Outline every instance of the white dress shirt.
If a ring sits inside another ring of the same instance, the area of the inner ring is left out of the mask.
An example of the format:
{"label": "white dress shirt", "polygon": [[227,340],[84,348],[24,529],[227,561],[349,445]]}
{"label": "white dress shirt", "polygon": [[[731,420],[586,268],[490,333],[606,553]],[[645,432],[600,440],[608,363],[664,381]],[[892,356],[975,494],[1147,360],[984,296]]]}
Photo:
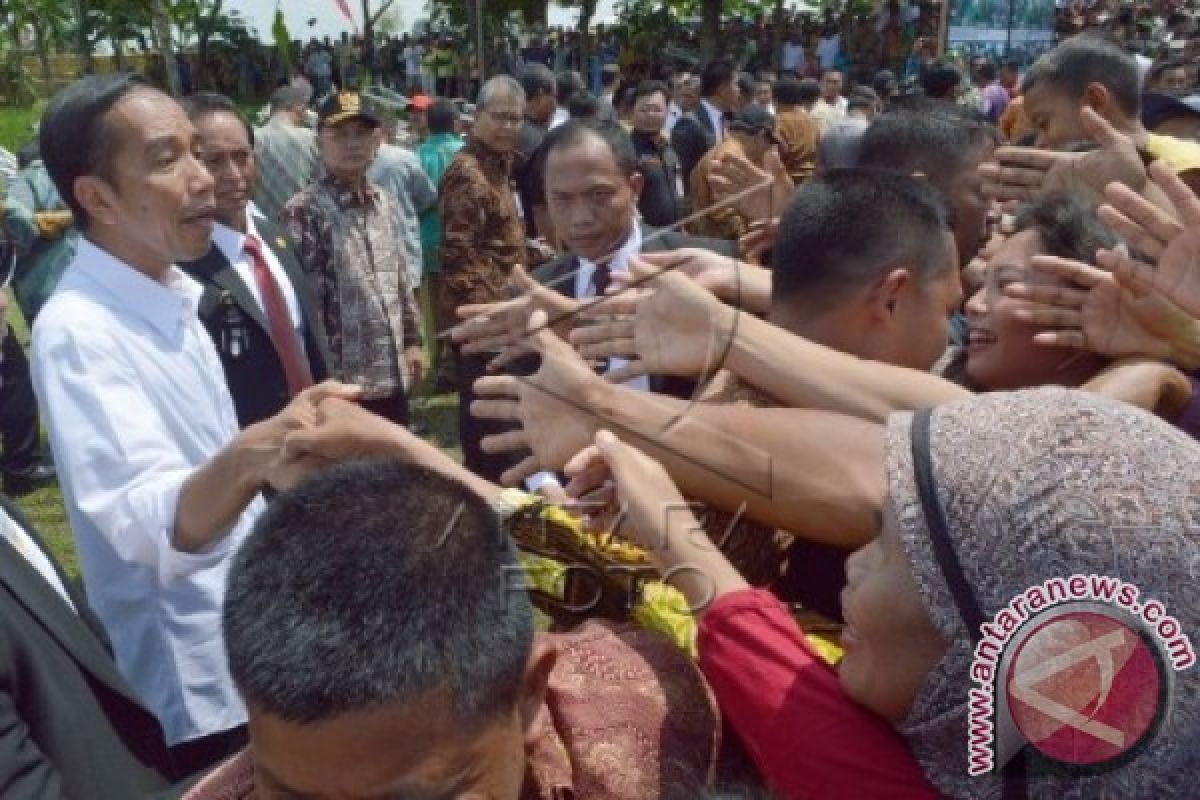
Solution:
{"label": "white dress shirt", "polygon": [[663,128],[663,135],[669,137],[675,126],[683,115],[682,109],[675,101],[671,101],[668,106]]}
{"label": "white dress shirt", "polygon": [[255,226],[255,218],[261,216],[252,206],[247,208],[247,234],[243,234],[219,223],[214,226],[213,241],[252,295],[261,310],[265,313],[260,289],[254,273],[254,267],[244,247],[246,235],[253,235],[260,241],[262,254],[285,299],[289,316],[302,347],[304,340],[303,318],[294,285],[278,260],[269,243],[265,242]]}
{"label": "white dress shirt", "polygon": [[27,531],[12,518],[4,509],[0,507],[0,538],[8,542],[29,564],[62,598],[71,609],[77,611],[58,572],[48,556]]}
{"label": "white dress shirt", "polygon": [[213,342],[196,315],[201,286],[173,266],[160,284],[82,238],[74,259],[34,324],[31,363],[35,390],[43,412],[90,601],[111,638],[118,667],[160,721],[170,746],[244,724],[247,715],[229,676],[221,635],[221,607],[231,557],[266,506],[257,496],[228,531],[206,551],[186,554],[171,546],[179,493],[189,476],[235,438],[239,425]]}
{"label": "white dress shirt", "polygon": [[701,107],[708,116],[712,124],[716,142],[719,143],[725,139],[726,133],[724,113],[706,99],[701,99]]}

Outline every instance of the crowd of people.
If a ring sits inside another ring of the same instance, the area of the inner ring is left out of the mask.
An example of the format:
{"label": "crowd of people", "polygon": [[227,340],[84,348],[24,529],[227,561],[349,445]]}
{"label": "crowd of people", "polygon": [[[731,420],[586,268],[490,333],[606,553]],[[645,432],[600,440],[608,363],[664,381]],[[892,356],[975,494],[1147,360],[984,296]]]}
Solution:
{"label": "crowd of people", "polygon": [[[309,74],[273,91],[268,121],[256,128],[227,96],[205,91],[175,99],[135,73],[85,77],[53,97],[5,204],[15,298],[33,331],[28,361],[9,333],[1,376],[47,430],[83,579],[77,587],[15,504],[0,503],[0,793],[5,797],[365,798],[1024,797],[1189,797],[1200,765],[1200,677],[1191,640],[1200,624],[1193,467],[1200,467],[1200,120],[1191,67],[1163,59],[1147,68],[1116,38],[1087,32],[1068,38],[1024,70],[985,59],[918,64],[911,90],[887,54],[858,70],[833,62],[770,73],[728,59],[645,77],[620,64],[600,64],[596,92],[575,63],[534,59],[480,81],[469,115],[452,97],[479,77],[461,63],[417,80],[406,63],[404,117],[354,89],[353,64],[312,46],[303,61]],[[1169,611],[1175,631],[1136,639],[1162,648],[1158,718],[1100,766],[1054,757],[1045,742],[1068,725],[1072,754],[1091,748],[1109,688],[1131,655],[1109,654],[1065,689],[1078,705],[1004,737],[1008,763],[981,776],[968,770],[980,627],[1031,586],[1084,575],[1116,577]],[[420,392],[456,391],[461,459],[423,438],[409,408]]]}

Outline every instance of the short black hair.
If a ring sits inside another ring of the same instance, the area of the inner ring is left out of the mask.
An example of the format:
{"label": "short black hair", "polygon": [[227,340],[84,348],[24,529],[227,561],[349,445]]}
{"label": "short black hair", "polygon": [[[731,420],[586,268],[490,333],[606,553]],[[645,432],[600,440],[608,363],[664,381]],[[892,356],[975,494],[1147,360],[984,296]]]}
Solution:
{"label": "short black hair", "polygon": [[198,92],[183,98],[181,104],[190,119],[194,124],[200,119],[211,114],[222,113],[230,114],[237,118],[245,130],[250,146],[254,144],[254,130],[249,121],[236,105],[232,99],[225,95],[214,92]]}
{"label": "short black hair", "polygon": [[753,95],[757,88],[758,82],[751,74],[744,72],[739,72],[736,79],[739,90],[743,96],[749,97]]}
{"label": "short black hair", "polygon": [[586,91],[580,91],[573,95],[568,102],[568,113],[571,120],[591,120],[596,118],[600,110],[599,101],[594,95]]}
{"label": "short black hair", "polygon": [[533,613],[526,593],[508,589],[517,555],[489,504],[460,483],[425,468],[396,462],[362,461],[337,465],[275,499],[238,552],[228,578],[223,614],[223,630],[231,677],[249,708],[295,723],[314,723],[362,710],[419,700],[435,691],[444,691],[461,721],[480,721],[511,710],[518,699],[533,640]]}
{"label": "short black hair", "polygon": [[963,170],[971,167],[981,147],[998,142],[998,132],[991,124],[956,105],[932,100],[923,100],[907,107],[889,112],[877,117],[867,129],[862,139],[858,166],[894,169],[909,175],[920,172],[943,192],[948,192],[953,181]]}
{"label": "short black hair", "polygon": [[989,82],[989,83],[997,78],[997,69],[994,63],[990,61],[985,61],[979,65],[977,71],[979,78]]}
{"label": "short black hair", "polygon": [[928,97],[944,100],[950,98],[960,85],[962,80],[962,74],[956,66],[947,62],[936,61],[920,75],[920,84]]}
{"label": "short black hair", "polygon": [[1133,56],[1112,39],[1098,33],[1083,33],[1067,39],[1037,60],[1025,75],[1022,88],[1025,94],[1040,85],[1053,87],[1063,92],[1072,100],[1081,100],[1088,85],[1094,83],[1102,84],[1113,96],[1119,108],[1127,115],[1135,116],[1139,113],[1141,87],[1137,62]]}
{"label": "short black hair", "polygon": [[701,96],[707,98],[715,96],[720,90],[722,86],[729,84],[736,79],[736,71],[732,62],[725,60],[718,60],[706,64],[701,74]]}
{"label": "short black hair", "polygon": [[854,168],[832,170],[800,186],[782,218],[774,251],[772,303],[799,303],[814,310],[830,308],[881,276],[886,270],[899,266],[911,267],[922,285],[950,266],[944,234],[951,231],[951,214],[936,192],[923,181],[889,170]]}
{"label": "short black hair", "polygon": [[864,85],[855,87],[848,96],[847,101],[847,110],[854,110],[873,109],[877,108],[880,100],[879,96],[873,89]]}
{"label": "short black hair", "polygon": [[574,70],[565,70],[560,72],[555,76],[557,101],[559,105],[566,106],[572,96],[576,93],[586,88],[582,76]]}
{"label": "short black hair", "polygon": [[807,78],[799,81],[799,91],[800,105],[810,105],[815,103],[821,98],[821,91],[819,82],[811,78]]}
{"label": "short black hair", "polygon": [[1099,220],[1094,205],[1064,192],[1055,191],[1038,196],[1035,200],[1019,208],[1015,217],[1014,232],[1032,231],[1037,232],[1045,254],[1094,264],[1097,249],[1111,249],[1118,244],[1118,237]]}
{"label": "short black hair", "polygon": [[431,134],[441,134],[454,133],[460,116],[457,105],[453,101],[446,99],[438,99],[433,102],[427,113],[427,124]]}
{"label": "short black hair", "polygon": [[638,171],[638,157],[631,137],[620,124],[609,121],[571,119],[551,131],[547,136],[542,146],[544,157],[547,161],[552,153],[578,146],[592,138],[598,139],[606,145],[613,157],[618,170],[627,177]]}
{"label": "short black hair", "polygon": [[557,97],[557,80],[552,70],[542,64],[532,63],[523,67],[518,77],[520,83],[525,93],[527,101],[532,100],[542,94],[550,94]]}
{"label": "short black hair", "polygon": [[89,216],[75,197],[74,186],[77,179],[89,175],[95,175],[111,181],[113,160],[119,148],[105,119],[111,109],[128,95],[136,91],[159,91],[142,75],[135,73],[116,73],[103,75],[89,75],[73,83],[58,93],[50,102],[39,125],[39,148],[44,164],[60,195],[71,211],[80,230],[88,230]]}
{"label": "short black hair", "polygon": [[634,97],[634,102],[641,99],[660,93],[663,95],[665,100],[669,101],[672,95],[668,86],[664,81],[658,80],[644,80],[637,85]]}
{"label": "short black hair", "polygon": [[777,103],[782,105],[795,106],[800,105],[804,102],[801,84],[801,82],[794,78],[786,77],[778,80],[773,84],[773,95]]}

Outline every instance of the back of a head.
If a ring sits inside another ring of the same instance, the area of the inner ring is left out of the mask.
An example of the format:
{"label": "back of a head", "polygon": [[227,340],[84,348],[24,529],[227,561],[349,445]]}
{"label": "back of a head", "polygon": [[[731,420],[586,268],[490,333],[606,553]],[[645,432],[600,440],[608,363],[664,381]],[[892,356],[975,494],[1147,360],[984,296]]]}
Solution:
{"label": "back of a head", "polygon": [[910,175],[920,173],[943,192],[950,193],[952,184],[962,170],[972,167],[980,148],[995,143],[997,134],[995,128],[969,111],[958,106],[935,101],[926,100],[907,107],[883,114],[876,118],[864,134],[858,166],[893,169]]}
{"label": "back of a head", "polygon": [[950,214],[936,193],[925,182],[888,170],[854,168],[831,171],[799,187],[781,220],[774,251],[772,304],[790,304],[817,313],[835,309],[838,304],[897,266],[911,267],[922,282],[935,276],[947,265],[945,233],[950,231]]}
{"label": "back of a head", "polygon": [[573,120],[593,120],[599,115],[600,108],[598,99],[588,91],[581,91],[572,96],[567,104],[569,117]]}
{"label": "back of a head", "polygon": [[725,60],[718,60],[705,65],[701,75],[701,95],[706,98],[715,96],[723,86],[736,79],[736,72],[732,62]]}
{"label": "back of a head", "polygon": [[807,78],[799,81],[799,105],[804,106],[810,106],[816,103],[819,99],[821,95],[821,90],[819,82],[811,78]]}
{"label": "back of a head", "polygon": [[1027,95],[1041,86],[1062,93],[1073,101],[1081,100],[1089,84],[1100,84],[1110,92],[1121,111],[1130,116],[1137,116],[1140,106],[1141,83],[1136,59],[1118,43],[1104,35],[1093,33],[1083,33],[1066,40],[1038,59],[1025,75],[1022,86],[1023,92]]}
{"label": "back of a head", "polygon": [[104,75],[90,75],[68,86],[52,98],[41,120],[39,128],[39,148],[43,162],[60,195],[72,212],[78,226],[86,231],[89,217],[75,197],[74,184],[78,178],[89,175],[111,178],[112,161],[118,148],[104,119],[109,111],[126,96],[136,91],[158,91],[141,74],[117,73]]}
{"label": "back of a head", "polygon": [[872,88],[864,86],[858,86],[853,89],[848,96],[847,101],[847,111],[872,111],[878,108],[880,100],[878,95]]}
{"label": "back of a head", "polygon": [[557,101],[560,106],[566,106],[572,96],[586,88],[581,75],[573,70],[564,70],[555,76]]}
{"label": "back of a head", "polygon": [[431,134],[448,134],[456,132],[459,119],[459,112],[458,107],[454,102],[447,99],[437,99],[431,106],[427,114],[427,124]]}
{"label": "back of a head", "polygon": [[801,82],[795,78],[787,77],[774,82],[772,89],[776,104],[782,106],[799,106],[805,102]]}
{"label": "back of a head", "polygon": [[962,79],[962,73],[952,64],[939,61],[930,66],[920,77],[920,83],[927,97],[943,100],[954,100]]}
{"label": "back of a head", "polygon": [[272,114],[301,109],[307,104],[308,100],[306,91],[300,87],[288,85],[275,88],[270,97],[270,109]]}
{"label": "back of a head", "polygon": [[517,556],[489,505],[461,484],[426,469],[396,462],[357,462],[338,465],[275,499],[239,552],[229,575],[224,608],[223,629],[231,675],[249,709],[300,725],[331,720],[348,713],[418,702],[438,690],[451,700],[451,711],[464,721],[486,720],[514,708],[532,643],[532,611],[526,594],[509,587]]}

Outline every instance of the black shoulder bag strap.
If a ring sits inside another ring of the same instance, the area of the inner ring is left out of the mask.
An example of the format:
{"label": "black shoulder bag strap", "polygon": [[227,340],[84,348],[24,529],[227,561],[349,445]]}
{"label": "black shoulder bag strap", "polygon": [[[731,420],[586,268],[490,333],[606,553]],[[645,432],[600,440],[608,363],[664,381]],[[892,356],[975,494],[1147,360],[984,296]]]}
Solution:
{"label": "black shoulder bag strap", "polygon": [[[982,636],[981,627],[986,619],[975,593],[966,577],[949,532],[943,508],[937,494],[930,447],[930,434],[932,409],[922,409],[914,413],[911,432],[911,443],[916,487],[930,536],[930,541],[934,556],[972,641],[977,643]],[[1022,800],[1027,797],[1026,757],[1021,753],[1003,769],[1003,800]]]}

